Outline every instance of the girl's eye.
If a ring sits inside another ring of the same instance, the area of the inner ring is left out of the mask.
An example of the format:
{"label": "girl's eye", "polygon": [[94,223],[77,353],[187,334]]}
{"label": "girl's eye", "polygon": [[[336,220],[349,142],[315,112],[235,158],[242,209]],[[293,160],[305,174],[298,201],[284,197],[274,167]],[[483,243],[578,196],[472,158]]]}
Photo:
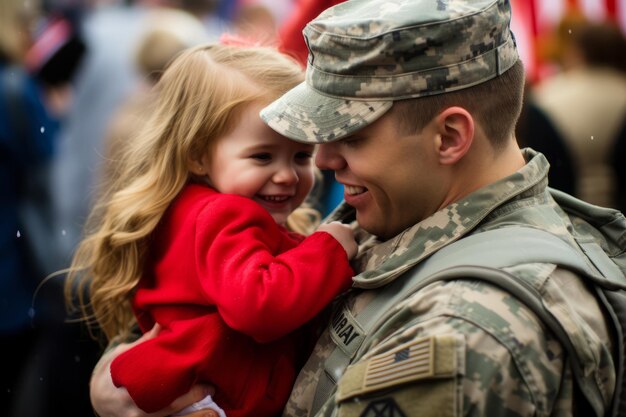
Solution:
{"label": "girl's eye", "polygon": [[298,160],[311,159],[312,157],[312,152],[308,151],[303,151],[296,153],[295,158]]}
{"label": "girl's eye", "polygon": [[269,161],[273,158],[272,157],[270,153],[259,153],[252,155],[251,158],[257,160],[262,161],[264,162]]}

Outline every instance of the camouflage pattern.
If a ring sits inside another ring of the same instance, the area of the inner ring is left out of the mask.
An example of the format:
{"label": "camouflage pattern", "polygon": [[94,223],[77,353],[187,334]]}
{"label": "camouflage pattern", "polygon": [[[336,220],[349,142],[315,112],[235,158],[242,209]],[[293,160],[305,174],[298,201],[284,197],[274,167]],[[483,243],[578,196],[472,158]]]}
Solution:
{"label": "camouflage pattern", "polygon": [[[353,386],[352,373],[382,354],[417,338],[448,336],[457,338],[457,350],[464,353],[463,359],[447,365],[456,365],[456,374],[445,378],[439,377],[393,386],[358,397],[341,399],[334,393],[328,396],[320,410],[312,411],[317,384],[324,372],[325,361],[336,347],[330,335],[332,322],[321,337],[314,352],[299,376],[284,414],[291,417],[317,416],[391,416],[396,408],[396,415],[449,416],[572,416],[575,405],[573,378],[567,367],[567,358],[561,345],[530,310],[509,294],[482,281],[461,280],[431,284],[391,309],[388,319],[367,338],[338,382],[340,392],[343,385]],[[392,282],[404,272],[446,245],[471,233],[517,224],[536,226],[569,240],[571,225],[546,189],[548,164],[542,155],[525,149],[527,165],[514,174],[479,190],[441,210],[392,239],[382,242],[364,234],[356,267],[362,272],[355,277],[355,287],[344,299],[344,308],[356,315],[370,302],[378,289]],[[612,344],[602,312],[595,298],[573,273],[550,264],[525,264],[505,269],[510,273],[525,277],[545,294],[544,305],[575,337],[575,345],[586,362],[588,375],[597,384],[608,405],[615,387],[615,371],[611,354]],[[328,220],[352,219],[354,214],[347,205],[341,205]],[[434,395],[446,384],[448,395]],[[450,384],[454,384],[457,395],[450,397]],[[382,403],[385,407],[372,409]]]}
{"label": "camouflage pattern", "polygon": [[358,130],[377,119],[389,109],[394,100],[423,97],[467,88],[498,76],[510,68],[518,59],[514,38],[509,28],[511,12],[508,0],[478,0],[470,2],[463,0],[368,0],[344,2],[324,12],[305,27],[303,34],[310,50],[305,82],[276,101],[262,111],[261,116],[269,126],[284,135],[298,141],[319,143],[337,140]]}

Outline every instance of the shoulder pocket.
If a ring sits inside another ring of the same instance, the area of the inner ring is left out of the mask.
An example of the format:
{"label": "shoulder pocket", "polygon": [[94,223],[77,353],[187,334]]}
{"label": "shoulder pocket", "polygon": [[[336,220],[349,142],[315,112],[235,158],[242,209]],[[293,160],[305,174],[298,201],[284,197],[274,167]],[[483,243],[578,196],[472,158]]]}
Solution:
{"label": "shoulder pocket", "polygon": [[462,407],[462,377],[464,373],[465,349],[464,338],[456,335],[440,335],[425,337],[413,340],[350,366],[340,380],[336,397],[338,417],[363,417],[386,416],[454,417],[460,415]]}

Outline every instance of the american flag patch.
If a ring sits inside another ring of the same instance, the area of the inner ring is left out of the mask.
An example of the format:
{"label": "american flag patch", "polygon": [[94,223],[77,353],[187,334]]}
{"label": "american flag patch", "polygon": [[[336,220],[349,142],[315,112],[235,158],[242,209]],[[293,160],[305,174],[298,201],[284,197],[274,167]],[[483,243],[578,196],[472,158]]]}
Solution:
{"label": "american flag patch", "polygon": [[433,376],[435,372],[434,365],[435,337],[425,337],[399,346],[390,351],[374,356],[369,360],[365,374],[364,383],[364,388],[383,388],[389,385],[394,385],[402,382],[425,378]]}

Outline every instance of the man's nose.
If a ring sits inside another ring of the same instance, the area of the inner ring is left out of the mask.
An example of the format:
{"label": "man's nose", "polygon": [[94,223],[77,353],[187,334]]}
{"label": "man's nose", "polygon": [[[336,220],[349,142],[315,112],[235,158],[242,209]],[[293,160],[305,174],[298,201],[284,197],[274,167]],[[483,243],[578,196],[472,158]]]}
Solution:
{"label": "man's nose", "polygon": [[319,169],[328,170],[338,170],[342,168],[344,163],[342,157],[337,151],[337,145],[334,143],[328,143],[319,145],[316,154],[315,163]]}

